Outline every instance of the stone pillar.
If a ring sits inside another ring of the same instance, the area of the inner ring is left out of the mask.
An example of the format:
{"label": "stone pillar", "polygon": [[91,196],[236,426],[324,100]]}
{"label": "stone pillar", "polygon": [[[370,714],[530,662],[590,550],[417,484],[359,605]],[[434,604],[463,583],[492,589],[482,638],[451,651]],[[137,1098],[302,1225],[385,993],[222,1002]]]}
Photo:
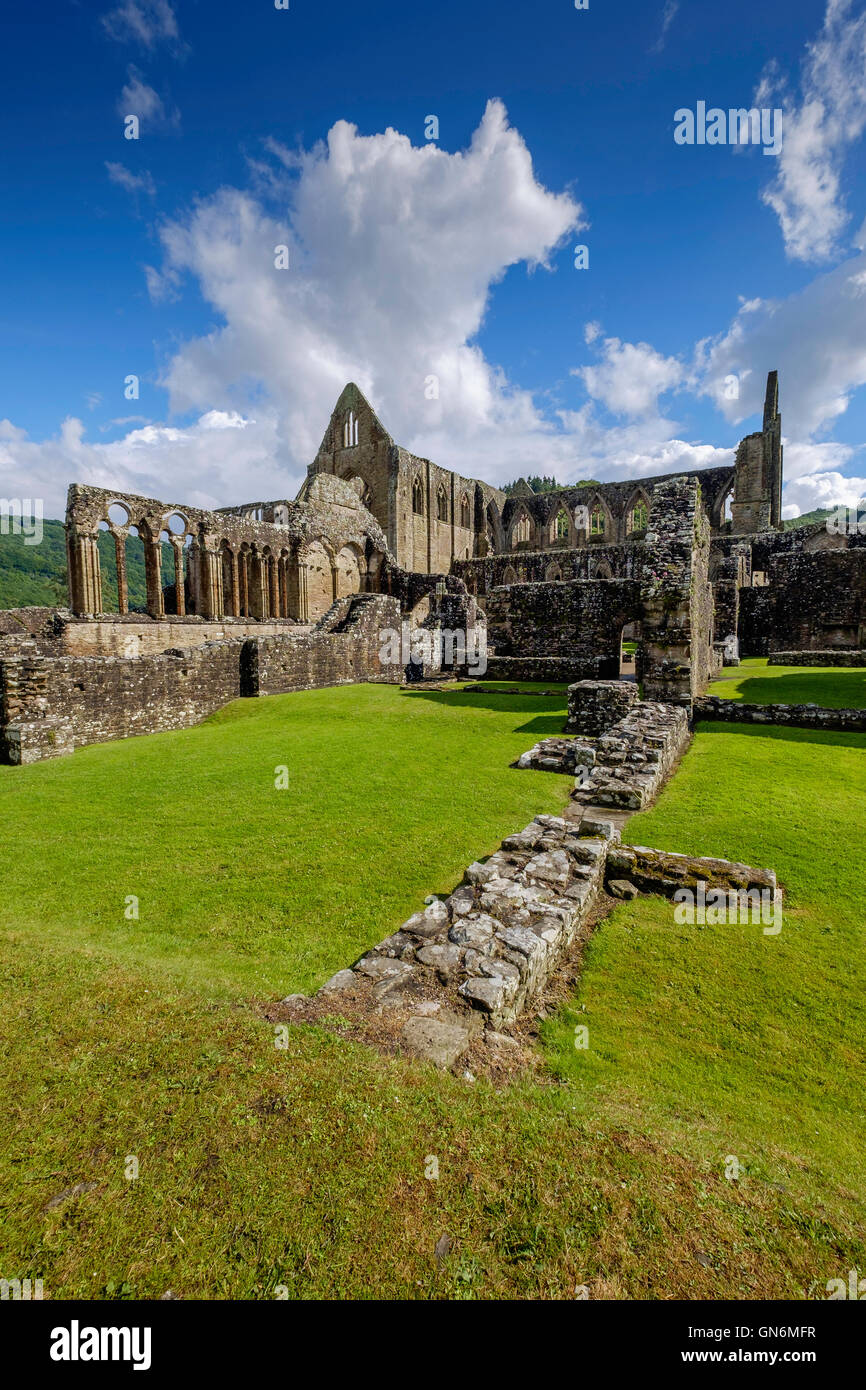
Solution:
{"label": "stone pillar", "polygon": [[177,616],[184,616],[186,611],[184,579],[183,552],[183,544],[181,538],[171,540],[174,556],[176,612]]}
{"label": "stone pillar", "polygon": [[305,559],[299,559],[298,568],[298,618],[303,623],[309,622],[308,570]]}
{"label": "stone pillar", "polygon": [[128,588],[126,564],[126,536],[124,532],[116,531],[114,535],[116,559],[118,601],[118,613],[123,614],[128,614]]}
{"label": "stone pillar", "polygon": [[232,615],[236,618],[241,617],[241,599],[238,560],[238,554],[234,551],[230,551],[230,571],[231,581],[230,586],[231,602],[230,606]]}
{"label": "stone pillar", "polygon": [[266,563],[258,553],[254,552],[250,554],[249,571],[249,616],[260,620],[267,616],[267,582]]}
{"label": "stone pillar", "polygon": [[159,539],[152,539],[146,535],[142,535],[144,554],[146,585],[146,604],[148,614],[154,618],[161,618],[164,614],[164,603],[162,589],[161,562],[161,545]]}
{"label": "stone pillar", "polygon": [[202,616],[209,619],[220,619],[223,615],[222,570],[219,553],[208,549],[206,544],[202,547],[201,556],[202,600]]}
{"label": "stone pillar", "polygon": [[70,604],[76,616],[95,615],[102,611],[101,568],[98,547],[98,532],[89,535],[73,532],[69,536],[67,548],[69,570],[68,583]]}
{"label": "stone pillar", "polygon": [[280,604],[279,581],[277,566],[277,559],[271,555],[268,559],[269,603],[270,615],[271,619],[280,617]]}

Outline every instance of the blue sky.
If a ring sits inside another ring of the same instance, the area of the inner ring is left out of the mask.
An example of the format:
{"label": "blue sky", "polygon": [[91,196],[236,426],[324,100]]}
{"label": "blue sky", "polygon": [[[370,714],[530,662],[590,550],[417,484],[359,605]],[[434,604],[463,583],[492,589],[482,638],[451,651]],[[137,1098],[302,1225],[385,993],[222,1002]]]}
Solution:
{"label": "blue sky", "polygon": [[[570,0],[358,5],[292,0],[289,9],[206,0],[108,0],[106,4],[6,8],[0,163],[4,206],[0,276],[0,494],[44,497],[47,515],[60,514],[66,483],[79,479],[207,506],[295,494],[343,381],[358,380],[400,443],[464,473],[500,483],[521,473],[618,477],[726,462],[739,437],[755,428],[767,370],[780,368],[790,511],[856,498],[866,491],[866,190],[866,17],[862,0],[733,0],[721,7],[694,0],[594,0],[580,12]],[[783,153],[674,143],[674,112],[703,100],[720,108],[757,106],[784,110]],[[124,116],[139,114],[140,139],[124,139]],[[290,268],[275,269],[275,245],[290,246]],[[575,246],[589,247],[589,269],[574,269]],[[429,114],[440,121],[436,145],[424,138]],[[123,395],[130,374],[141,380],[138,400]]]}

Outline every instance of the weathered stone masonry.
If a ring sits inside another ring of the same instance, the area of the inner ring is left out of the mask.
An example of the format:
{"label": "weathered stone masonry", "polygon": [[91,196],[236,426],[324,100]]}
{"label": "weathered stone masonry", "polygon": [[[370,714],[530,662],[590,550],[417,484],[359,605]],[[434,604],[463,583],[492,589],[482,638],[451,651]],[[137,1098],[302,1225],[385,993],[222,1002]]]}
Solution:
{"label": "weathered stone masonry", "polygon": [[368,681],[399,683],[403,678],[402,667],[381,665],[379,631],[400,622],[399,604],[388,596],[362,595],[343,600],[313,632],[292,636],[236,639],[138,658],[48,657],[36,653],[0,658],[0,757],[17,764],[72,751],[74,747],[140,734],[189,727],[236,698]]}

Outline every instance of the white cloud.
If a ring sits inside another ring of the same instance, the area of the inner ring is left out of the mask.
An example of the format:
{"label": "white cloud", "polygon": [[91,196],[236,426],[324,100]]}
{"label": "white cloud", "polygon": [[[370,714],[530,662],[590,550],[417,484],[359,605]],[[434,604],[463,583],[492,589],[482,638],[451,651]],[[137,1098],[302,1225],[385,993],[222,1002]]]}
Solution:
{"label": "white cloud", "polygon": [[141,73],[131,64],[128,70],[127,81],[122,90],[117,106],[118,112],[123,119],[129,114],[138,116],[141,126],[154,130],[165,130],[177,127],[180,120],[179,112],[174,108],[168,108],[156,90],[145,82]]}
{"label": "white cloud", "polygon": [[303,475],[287,473],[280,461],[285,449],[278,420],[273,412],[261,412],[254,420],[231,412],[209,411],[184,429],[149,422],[111,443],[88,442],[83,422],[75,417],[65,419],[56,438],[36,442],[6,419],[0,422],[0,495],[43,498],[47,517],[63,517],[68,483],[75,481],[208,508],[255,500],[268,500],[295,495]]}
{"label": "white cloud", "polygon": [[[663,356],[646,343],[624,343],[616,338],[605,338],[602,349],[602,362],[597,366],[587,366],[573,369],[573,374],[581,378],[590,396],[598,400],[612,412],[633,417],[657,413],[659,395],[682,384],[685,370],[677,359]],[[599,334],[594,332],[586,341],[593,343]]]}
{"label": "white cloud", "polygon": [[659,54],[664,48],[669,30],[680,8],[679,0],[665,0],[662,17],[661,33],[649,51]]}
{"label": "white cloud", "polygon": [[[866,384],[866,301],[864,297],[865,252],[813,280],[804,289],[782,301],[742,305],[729,330],[713,343],[698,345],[698,370],[705,390],[732,423],[761,410],[767,369],[779,369],[782,392],[781,405],[786,432],[798,440],[808,440],[829,427],[846,411],[853,392]],[[738,375],[740,382],[740,399],[731,401],[724,392],[727,376]]]}
{"label": "white cloud", "polygon": [[156,187],[150,172],[145,170],[138,176],[121,164],[107,161],[105,166],[107,170],[110,181],[116,184],[132,194],[143,193],[151,197],[156,196]]}
{"label": "white cloud", "polygon": [[102,25],[109,36],[119,42],[136,42],[151,50],[164,40],[176,47],[181,40],[176,16],[168,0],[124,0],[121,4],[102,17]]}
{"label": "white cloud", "polygon": [[[172,409],[195,422],[175,427],[131,416],[113,424],[128,431],[120,441],[92,443],[79,420],[67,420],[56,438],[39,443],[8,423],[0,427],[0,496],[43,496],[47,514],[61,515],[67,482],[73,479],[211,507],[294,495],[313,457],[338,394],[348,379],[358,381],[400,444],[459,472],[499,483],[528,472],[553,473],[566,482],[588,477],[625,478],[732,463],[734,450],[682,438],[680,424],[661,415],[658,402],[666,391],[692,389],[713,395],[732,423],[761,408],[767,368],[780,368],[786,434],[798,442],[785,455],[793,483],[814,473],[824,491],[852,462],[844,447],[810,442],[846,408],[849,396],[866,378],[866,321],[862,283],[866,253],[783,302],[745,301],[727,332],[699,345],[693,365],[663,355],[649,344],[604,337],[599,323],[586,324],[582,334],[599,361],[575,370],[591,395],[584,408],[545,415],[534,398],[485,358],[477,340],[492,289],[511,266],[546,267],[586,220],[572,196],[547,190],[536,179],[528,149],[498,101],[490,103],[468,149],[452,154],[432,145],[417,147],[395,130],[365,137],[345,121],[335,124],[326,143],[279,161],[267,179],[254,177],[254,191],[225,188],[160,227],[162,262],[145,270],[151,294],[170,299],[192,278],[219,326],[181,345],[162,372]],[[721,382],[735,371],[741,378],[741,401],[724,401]],[[274,248],[290,247],[291,269],[275,269]],[[439,399],[428,400],[424,386],[431,375],[439,377]],[[601,407],[620,417],[611,429]]]}
{"label": "white cloud", "polygon": [[765,72],[755,99],[758,106],[777,99],[784,103],[783,142],[776,178],[761,196],[778,216],[789,256],[804,261],[825,261],[837,251],[842,233],[849,220],[841,182],[842,167],[848,147],[861,137],[866,126],[866,10],[853,15],[853,0],[828,0],[823,28],[815,42],[808,46],[801,79],[800,102],[792,100],[774,62]]}
{"label": "white cloud", "polygon": [[819,508],[846,506],[852,507],[866,498],[866,477],[846,477],[834,471],[801,478],[788,483],[784,490],[785,506],[782,513],[787,517],[798,516]]}

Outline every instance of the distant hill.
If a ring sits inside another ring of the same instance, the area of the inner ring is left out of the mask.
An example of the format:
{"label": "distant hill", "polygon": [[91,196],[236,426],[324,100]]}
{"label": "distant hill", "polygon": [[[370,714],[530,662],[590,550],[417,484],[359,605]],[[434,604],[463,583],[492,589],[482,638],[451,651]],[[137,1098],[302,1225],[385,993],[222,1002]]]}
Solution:
{"label": "distant hill", "polygon": [[832,515],[836,509],[826,508],[828,509],[817,509],[797,517],[783,521],[783,529],[787,530],[796,529],[823,521]]}
{"label": "distant hill", "polygon": [[[66,606],[68,602],[65,530],[62,522],[48,520],[43,523],[43,539],[39,545],[25,545],[22,535],[0,534],[0,609],[34,606]],[[139,538],[130,536],[127,541],[127,577],[130,610],[146,611],[146,592],[143,544]],[[118,612],[114,539],[107,532],[100,535],[99,548],[103,586],[103,612]],[[162,568],[163,582],[168,583],[174,579],[173,551],[163,542]]]}

